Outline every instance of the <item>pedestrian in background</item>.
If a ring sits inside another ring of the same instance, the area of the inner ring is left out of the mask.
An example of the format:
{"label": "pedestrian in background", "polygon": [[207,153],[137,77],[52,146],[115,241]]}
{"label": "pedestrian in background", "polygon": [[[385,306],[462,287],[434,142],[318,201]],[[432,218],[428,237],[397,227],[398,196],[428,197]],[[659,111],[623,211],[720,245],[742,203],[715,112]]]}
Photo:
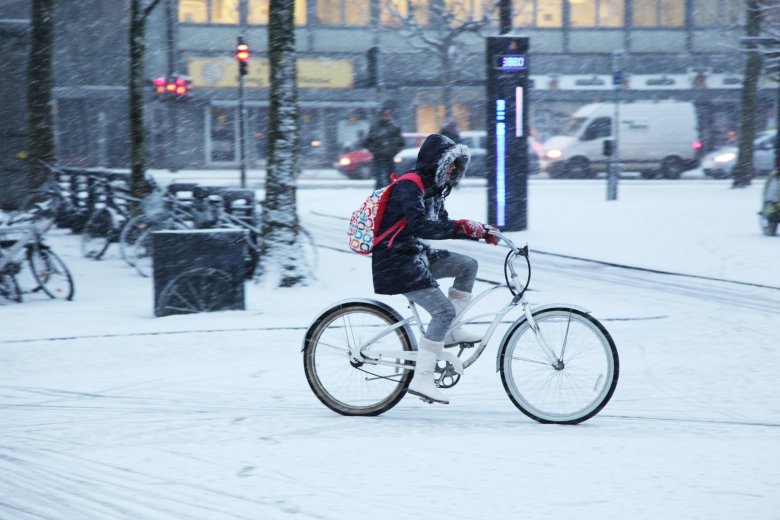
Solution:
{"label": "pedestrian in background", "polygon": [[372,164],[375,177],[375,190],[388,185],[391,181],[390,177],[394,169],[394,156],[403,149],[404,143],[400,127],[392,121],[392,111],[385,106],[379,111],[377,120],[370,128],[367,136],[362,145],[374,155]]}
{"label": "pedestrian in background", "polygon": [[441,135],[443,135],[449,138],[456,143],[460,143],[461,141],[458,125],[457,121],[453,118],[449,118],[441,129],[439,133]]}

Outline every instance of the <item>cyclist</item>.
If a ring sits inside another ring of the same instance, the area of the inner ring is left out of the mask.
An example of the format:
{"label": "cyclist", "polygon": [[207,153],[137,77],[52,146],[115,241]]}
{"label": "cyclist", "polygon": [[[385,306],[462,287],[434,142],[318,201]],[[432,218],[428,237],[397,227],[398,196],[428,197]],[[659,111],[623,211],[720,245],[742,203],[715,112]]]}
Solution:
{"label": "cyclist", "polygon": [[[419,152],[414,172],[420,176],[424,191],[412,180],[406,179],[397,183],[390,194],[380,226],[375,232],[377,237],[405,217],[407,222],[400,232],[393,234],[372,247],[372,266],[374,290],[378,294],[403,294],[430,314],[431,320],[424,336],[420,340],[414,378],[409,387],[409,392],[435,402],[448,404],[448,400],[435,385],[434,372],[438,356],[445,344],[479,342],[482,336],[459,326],[448,335],[447,331],[454,319],[469,303],[478,267],[477,261],[470,257],[441,249],[436,249],[419,239],[482,239],[494,245],[498,243],[498,238],[485,232],[488,226],[469,219],[451,220],[444,206],[445,199],[464,176],[470,160],[469,148],[440,134],[431,134],[424,142]],[[451,277],[455,280],[445,296],[435,279]]]}

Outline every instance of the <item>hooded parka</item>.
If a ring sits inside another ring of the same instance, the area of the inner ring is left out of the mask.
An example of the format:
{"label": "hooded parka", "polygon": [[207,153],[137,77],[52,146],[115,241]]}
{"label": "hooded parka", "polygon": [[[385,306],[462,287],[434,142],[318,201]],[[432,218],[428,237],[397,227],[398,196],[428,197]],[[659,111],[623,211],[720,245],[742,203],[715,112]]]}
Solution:
{"label": "hooded parka", "polygon": [[[374,291],[378,294],[401,294],[438,285],[427,267],[438,257],[450,254],[445,250],[434,249],[420,239],[440,239],[469,238],[464,234],[455,230],[456,221],[450,220],[444,206],[444,199],[451,189],[458,184],[465,174],[470,158],[468,147],[456,143],[441,134],[431,134],[424,142],[419,152],[414,172],[420,176],[425,190],[421,191],[416,183],[410,180],[400,181],[393,187],[379,229],[375,231],[377,237],[405,216],[407,223],[406,227],[394,237],[392,246],[388,246],[392,237],[387,237],[380,243],[372,247],[372,264]],[[448,181],[446,171],[453,161],[456,166]]]}

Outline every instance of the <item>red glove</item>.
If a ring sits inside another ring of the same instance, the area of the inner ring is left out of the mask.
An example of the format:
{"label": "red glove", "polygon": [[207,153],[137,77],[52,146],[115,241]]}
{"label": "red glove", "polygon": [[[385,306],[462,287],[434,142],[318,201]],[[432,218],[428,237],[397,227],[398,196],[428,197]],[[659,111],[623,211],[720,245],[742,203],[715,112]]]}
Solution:
{"label": "red glove", "polygon": [[484,239],[487,244],[493,245],[497,245],[501,242],[498,236],[487,232],[488,231],[497,231],[497,228],[489,225],[484,225],[485,232]]}
{"label": "red glove", "polygon": [[461,219],[455,222],[455,228],[456,232],[461,231],[467,236],[478,240],[484,237],[484,227],[481,223],[474,221],[466,219]]}

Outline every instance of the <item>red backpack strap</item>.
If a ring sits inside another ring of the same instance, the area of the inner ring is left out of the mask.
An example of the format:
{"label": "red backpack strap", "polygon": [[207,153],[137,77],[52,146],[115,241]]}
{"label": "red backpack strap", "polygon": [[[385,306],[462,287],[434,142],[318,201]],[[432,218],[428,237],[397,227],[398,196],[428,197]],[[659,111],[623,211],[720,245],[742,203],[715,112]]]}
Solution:
{"label": "red backpack strap", "polygon": [[[381,243],[386,237],[393,233],[387,247],[391,247],[396,237],[407,225],[407,219],[403,217],[380,235],[374,237],[374,245]],[[399,177],[395,174],[391,175],[392,182],[390,187],[395,185],[402,180],[412,180],[423,192],[424,188],[421,177],[415,172],[408,172]],[[375,220],[376,230],[379,227],[392,189],[388,188],[382,196]]]}

